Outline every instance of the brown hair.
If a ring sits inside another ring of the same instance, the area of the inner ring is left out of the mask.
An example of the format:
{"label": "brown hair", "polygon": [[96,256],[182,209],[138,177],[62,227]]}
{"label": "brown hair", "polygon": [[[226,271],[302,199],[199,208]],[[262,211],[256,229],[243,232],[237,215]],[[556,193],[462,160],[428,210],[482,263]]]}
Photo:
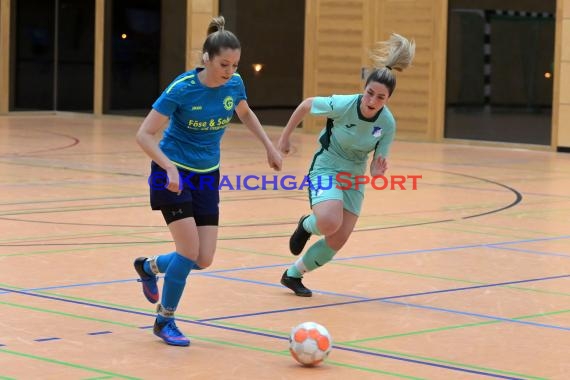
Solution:
{"label": "brown hair", "polygon": [[241,49],[240,43],[237,37],[230,31],[225,29],[225,21],[224,17],[220,15],[220,16],[213,18],[208,27],[207,31],[208,35],[203,45],[202,53],[207,53],[210,59],[219,54],[221,50],[225,48],[234,49]]}

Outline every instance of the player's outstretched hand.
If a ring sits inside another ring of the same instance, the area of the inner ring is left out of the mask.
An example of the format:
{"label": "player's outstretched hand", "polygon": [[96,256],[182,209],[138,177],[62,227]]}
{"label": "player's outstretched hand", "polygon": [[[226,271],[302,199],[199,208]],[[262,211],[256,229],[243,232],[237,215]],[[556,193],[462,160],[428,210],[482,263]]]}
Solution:
{"label": "player's outstretched hand", "polygon": [[179,194],[181,193],[180,184],[180,176],[177,168],[176,167],[172,167],[167,170],[167,174],[168,180],[167,189],[172,192],[178,193]]}
{"label": "player's outstretched hand", "polygon": [[388,168],[387,161],[386,159],[381,156],[379,156],[371,162],[370,170],[371,176],[375,177],[376,176],[380,176],[384,175]]}
{"label": "player's outstretched hand", "polygon": [[273,146],[267,150],[267,160],[270,167],[277,171],[280,171],[282,167],[282,157],[278,150]]}
{"label": "player's outstretched hand", "polygon": [[278,142],[277,147],[277,148],[281,153],[286,155],[290,153],[290,150],[291,148],[289,139],[282,136],[281,137]]}

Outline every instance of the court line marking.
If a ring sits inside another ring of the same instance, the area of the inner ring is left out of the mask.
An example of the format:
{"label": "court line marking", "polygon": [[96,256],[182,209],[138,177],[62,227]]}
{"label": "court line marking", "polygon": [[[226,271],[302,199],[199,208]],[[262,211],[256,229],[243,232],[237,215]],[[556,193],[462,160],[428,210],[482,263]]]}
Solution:
{"label": "court line marking", "polygon": [[529,250],[517,248],[503,247],[498,246],[494,245],[489,245],[489,247],[496,249],[510,251],[533,254],[549,256],[554,256],[559,257],[570,258],[570,255],[560,254],[556,253],[544,252],[533,250]]}
{"label": "court line marking", "polygon": [[[521,378],[509,377],[497,374],[463,368],[455,366],[435,363],[414,359],[406,358],[388,354],[368,351],[363,349],[359,349],[334,345],[335,349],[373,356],[402,361],[415,364],[425,365],[449,370],[477,374],[490,377],[505,379],[523,379]],[[98,305],[93,303],[66,299],[58,297],[43,295],[14,290],[9,291],[13,293],[42,298],[58,301],[105,309],[127,313],[154,317],[155,313],[140,312],[121,308]],[[288,340],[288,337],[240,328],[218,325],[200,320],[190,320],[182,318],[177,318],[178,321],[237,332],[284,340]],[[0,348],[0,352],[5,350]],[[5,288],[1,290],[9,290]]]}
{"label": "court line marking", "polygon": [[[387,335],[365,338],[341,342],[344,344],[356,344],[371,341],[376,341],[397,338],[414,335],[418,335],[435,332],[474,327],[483,326],[494,324],[503,323],[501,320],[493,320],[487,321],[461,324],[457,325],[452,325],[406,332],[402,333]],[[561,314],[570,313],[570,309],[540,313],[536,314],[513,317],[513,319],[530,319]]]}
{"label": "court line marking", "polygon": [[31,354],[16,351],[4,348],[0,348],[0,353],[3,353],[18,356],[50,363],[55,364],[62,365],[67,367],[71,367],[82,370],[93,372],[120,378],[124,379],[135,380],[139,380],[140,378],[128,376],[113,372],[99,369],[91,367],[58,360]]}
{"label": "court line marking", "polygon": [[[297,310],[316,309],[328,307],[349,305],[360,303],[381,301],[385,302],[396,299],[420,296],[437,294],[494,287],[513,284],[522,283],[551,280],[561,278],[570,278],[570,274],[564,274],[555,276],[495,283],[447,289],[398,295],[394,296],[378,297],[372,298],[344,295],[336,293],[326,292],[316,292],[323,294],[354,298],[358,298],[356,300],[315,305],[299,308],[278,309],[269,311],[231,315],[221,317],[205,318],[198,321],[212,321],[232,319],[252,316],[273,314]],[[499,320],[513,323],[570,331],[570,327],[559,326],[527,321],[519,321],[514,319],[482,314],[477,314],[478,317],[488,319]],[[210,275],[205,273],[204,275],[243,282],[276,286],[281,286],[276,284],[271,284],[250,280],[235,279],[217,275]],[[466,315],[471,314],[457,310],[445,309],[440,310],[441,311]]]}

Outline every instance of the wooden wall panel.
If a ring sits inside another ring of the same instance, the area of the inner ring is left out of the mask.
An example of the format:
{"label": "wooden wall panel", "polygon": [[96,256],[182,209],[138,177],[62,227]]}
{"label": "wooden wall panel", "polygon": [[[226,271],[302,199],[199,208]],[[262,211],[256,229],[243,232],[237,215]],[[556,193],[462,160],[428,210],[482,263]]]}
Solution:
{"label": "wooden wall panel", "polygon": [[[416,57],[412,68],[403,73],[398,73],[398,85],[390,104],[397,120],[399,137],[433,141],[443,134],[443,127],[437,124],[443,122],[445,66],[434,67],[434,61],[440,64],[445,62],[445,50],[441,51],[441,45],[445,48],[446,16],[447,0],[306,0],[306,20],[304,97],[340,93],[358,93],[363,91],[362,69],[371,67],[369,55],[376,41],[384,40],[389,37],[390,33],[395,32],[416,40]],[[304,123],[305,130],[309,132],[319,131],[323,127],[322,120],[308,118]],[[435,53],[442,56],[434,60]]]}
{"label": "wooden wall panel", "polygon": [[562,104],[559,106],[558,123],[559,121],[558,136],[558,147],[570,148],[570,104]]}
{"label": "wooden wall panel", "polygon": [[[304,97],[319,95],[324,96],[335,94],[345,94],[360,92],[361,88],[360,73],[362,65],[362,43],[364,34],[365,0],[306,0],[305,44]],[[303,124],[305,131],[313,132],[320,131],[323,126],[323,118],[307,118]]]}
{"label": "wooden wall panel", "polygon": [[[435,77],[433,54],[435,53],[435,44],[439,37],[437,33],[442,33],[441,26],[446,24],[446,20],[438,20],[435,16],[441,13],[439,8],[445,5],[440,1],[416,0],[409,1],[387,0],[382,2],[376,11],[379,24],[375,29],[374,40],[383,40],[389,37],[390,33],[394,32],[416,40],[416,56],[412,67],[397,76],[397,88],[389,104],[397,120],[399,137],[423,140],[436,140],[435,132],[437,128],[435,124],[437,119],[434,113],[438,107],[442,108],[444,104],[444,94],[440,94],[439,99],[434,96],[439,81],[443,81]],[[444,50],[438,54],[445,54]]]}
{"label": "wooden wall panel", "polygon": [[563,59],[560,65],[560,70],[559,81],[560,85],[559,100],[560,104],[570,104],[570,61],[564,61]]}
{"label": "wooden wall panel", "polygon": [[202,49],[203,43],[206,37],[207,28],[212,18],[218,14],[218,0],[187,0],[187,23],[186,31],[187,35],[186,44],[186,69],[189,70],[193,68],[201,62]]}
{"label": "wooden wall panel", "polygon": [[559,148],[565,151],[570,150],[570,0],[558,0],[557,5],[555,55],[555,60],[553,106],[552,141],[554,149]]}

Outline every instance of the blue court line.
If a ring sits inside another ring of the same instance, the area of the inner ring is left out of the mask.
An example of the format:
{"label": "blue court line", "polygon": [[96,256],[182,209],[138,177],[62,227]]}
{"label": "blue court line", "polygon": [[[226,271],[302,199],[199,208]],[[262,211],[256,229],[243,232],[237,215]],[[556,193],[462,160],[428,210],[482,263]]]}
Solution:
{"label": "blue court line", "polygon": [[[533,242],[559,240],[570,239],[570,235],[564,235],[555,237],[529,239],[494,243],[475,244],[447,247],[442,247],[426,249],[403,251],[399,251],[388,253],[381,253],[366,255],[347,257],[339,257],[334,259],[334,261],[342,261],[364,259],[391,256],[424,253],[429,253],[441,251],[447,251],[463,249],[486,247],[487,248],[497,248],[502,245],[519,244]],[[33,288],[23,289],[26,291],[38,291],[97,285],[103,285],[117,283],[130,282],[135,280],[128,279],[126,280],[117,280],[97,282],[47,287]],[[263,269],[284,266],[289,266],[290,262],[283,264],[275,264],[240,268],[236,268],[216,270],[210,270],[200,273],[196,272],[192,272],[192,276],[229,272]],[[0,290],[0,295],[10,292]]]}
{"label": "blue court line", "polygon": [[[553,237],[528,239],[495,243],[472,244],[447,247],[442,247],[404,251],[400,251],[385,253],[377,253],[373,254],[347,257],[335,257],[333,261],[344,261],[364,259],[375,258],[389,256],[407,255],[411,254],[426,253],[449,251],[474,248],[498,248],[503,245],[520,244],[534,242],[570,239],[570,235]],[[286,265],[290,265],[290,263],[285,264],[275,264],[249,267],[214,270],[210,270],[206,272],[202,272],[201,275],[210,275],[210,274],[251,270],[262,269],[277,267]],[[194,271],[192,275],[198,274]]]}
{"label": "blue court line", "polygon": [[[411,363],[430,366],[434,367],[463,372],[477,374],[489,377],[508,379],[525,380],[520,378],[506,376],[480,371],[472,370],[464,368],[434,363],[416,359],[412,359],[386,354],[359,349],[334,345],[333,343],[333,348],[336,350],[340,350],[367,355],[396,360]],[[187,322],[199,324],[205,326],[219,328],[231,331],[239,332],[284,340],[288,340],[290,338],[277,335],[255,331],[245,330],[245,329],[233,327],[216,325],[199,321],[192,321],[186,320]]]}
{"label": "blue court line", "polygon": [[[22,291],[45,291],[49,290],[62,289],[78,287],[104,285],[119,283],[132,282],[137,280],[135,279],[125,279],[121,280],[101,281],[100,282],[84,283],[77,284],[63,285],[36,288],[20,289]],[[0,295],[10,293],[10,291],[0,291]]]}
{"label": "blue court line", "polygon": [[99,335],[110,334],[113,332],[109,331],[101,331],[97,332],[93,332],[87,334],[89,335]]}
{"label": "blue court line", "polygon": [[[345,297],[357,298],[357,300],[317,305],[294,308],[280,309],[268,311],[225,316],[221,317],[207,318],[195,321],[200,323],[238,318],[296,311],[348,305],[352,304],[379,301],[386,301],[396,299],[436,294],[493,287],[516,284],[556,279],[561,278],[568,278],[570,275],[559,275],[546,277],[489,284],[478,285],[431,291],[405,294],[393,296],[370,298],[334,293],[320,292],[323,294],[328,294]],[[87,302],[66,299],[58,297],[34,293],[27,291],[0,288],[2,290],[9,293],[13,293],[31,296],[77,304],[96,307],[115,311],[128,312],[141,315],[155,315],[148,313],[122,309],[115,307],[99,305]],[[494,316],[481,316],[484,318],[505,321],[509,321],[515,323],[532,324],[536,326],[540,325],[541,327],[565,330],[569,328],[553,325],[541,324]],[[281,286],[276,284],[257,281],[240,279],[204,273],[203,275],[229,280],[256,284],[274,286]],[[460,315],[466,313],[460,311],[446,310],[446,312],[455,312]]]}
{"label": "blue court line", "polygon": [[[504,376],[502,375],[468,369],[449,365],[445,365],[416,359],[412,359],[386,354],[359,349],[335,345],[333,344],[334,349],[372,356],[384,358],[411,363],[430,366],[440,368],[456,371],[477,374],[490,377],[505,379],[524,380],[520,378]],[[283,340],[287,341],[290,337],[286,337],[257,331],[253,331],[235,327],[223,326],[208,323],[200,321],[182,320],[184,321],[210,327],[219,328],[231,331],[238,332]]]}
{"label": "blue court line", "polygon": [[133,314],[148,316],[154,316],[157,314],[153,313],[141,312],[132,310],[128,310],[116,307],[110,306],[101,305],[89,302],[67,299],[59,297],[41,294],[35,293],[29,291],[19,290],[14,290],[0,287],[0,289],[8,293],[12,293],[29,296],[52,300],[64,302],[74,304],[86,306],[94,307],[102,309],[123,312],[127,312]]}
{"label": "blue court line", "polygon": [[462,315],[481,318],[486,319],[498,320],[500,321],[514,323],[530,325],[537,327],[543,327],[557,329],[561,330],[570,331],[570,327],[558,326],[523,320],[492,316],[483,314],[462,311],[423,305],[401,302],[387,300],[383,300],[382,302],[404,306],[423,309]]}
{"label": "blue court line", "polygon": [[342,257],[333,259],[336,261],[344,261],[354,259],[361,259],[374,258],[388,256],[406,255],[420,253],[427,253],[445,251],[450,251],[462,249],[481,248],[496,248],[500,246],[506,245],[530,243],[535,242],[570,239],[570,235],[565,235],[556,237],[540,238],[528,239],[495,243],[472,244],[448,247],[442,247],[418,250],[400,251],[388,253],[382,253],[349,257]]}
{"label": "blue court line", "polygon": [[[227,280],[248,283],[259,285],[274,287],[282,289],[286,289],[284,286],[278,283],[269,283],[261,281],[246,279],[225,276],[207,273],[202,274],[207,277],[218,278],[223,280]],[[316,293],[326,295],[349,298],[365,300],[369,300],[369,297],[360,296],[334,292],[318,290],[313,290],[313,293]]]}
{"label": "blue court line", "polygon": [[555,256],[559,257],[570,258],[570,255],[560,254],[556,253],[544,252],[532,250],[528,250],[516,248],[502,247],[493,245],[489,245],[488,247],[496,249],[512,251],[524,253],[535,254],[549,256]]}
{"label": "blue court line", "polygon": [[[501,375],[446,365],[439,364],[415,359],[411,359],[397,356],[368,351],[361,349],[350,348],[334,345],[333,348],[371,356],[386,358],[411,363],[446,369],[455,371],[478,374],[483,376],[506,379],[519,379],[519,378],[503,376]],[[29,296],[59,301],[75,304],[116,311],[145,316],[154,317],[155,313],[149,313],[107,306],[81,301],[72,300],[51,296],[1,288],[0,289],[13,293],[21,294]],[[237,332],[283,340],[288,340],[288,337],[256,331],[253,331],[240,328],[213,324],[198,320],[196,321],[181,318],[177,318],[177,322],[183,322]]]}
{"label": "blue court line", "polygon": [[464,249],[476,248],[485,247],[485,244],[476,244],[472,245],[466,245],[450,247],[441,247],[435,248],[423,249],[404,251],[399,251],[387,253],[380,253],[348,257],[341,257],[333,259],[336,261],[345,261],[355,259],[355,260],[392,256],[407,255],[411,254],[426,253],[449,251]]}
{"label": "blue court line", "polygon": [[277,267],[290,266],[291,262],[289,261],[285,263],[271,264],[246,267],[214,270],[209,270],[203,271],[199,273],[193,270],[191,273],[192,276],[197,275],[207,275],[219,273],[237,272],[244,271],[273,268]]}
{"label": "blue court line", "polygon": [[48,338],[42,338],[36,339],[33,341],[40,342],[51,341],[55,340],[59,340],[62,338],[56,337],[52,337]]}
{"label": "blue court line", "polygon": [[504,245],[517,244],[528,243],[544,241],[562,240],[566,239],[570,239],[570,235],[564,235],[560,236],[541,238],[537,238],[509,241],[497,243],[491,243],[481,244],[481,246],[494,245]]}
{"label": "blue court line", "polygon": [[358,353],[386,358],[391,359],[409,362],[417,364],[428,365],[435,367],[452,370],[476,374],[491,377],[504,379],[517,380],[525,380],[522,378],[514,377],[473,370],[458,367],[454,367],[449,365],[445,365],[427,362],[419,360],[405,358],[392,355],[384,354],[357,349],[351,348],[341,347],[334,345],[332,346],[337,350],[349,351],[351,352]]}
{"label": "blue court line", "polygon": [[[315,309],[348,305],[368,302],[383,301],[411,297],[453,292],[493,287],[516,284],[531,282],[542,281],[570,277],[570,273],[565,275],[561,275],[539,278],[512,281],[499,283],[479,285],[464,287],[439,290],[424,292],[412,293],[400,295],[374,298],[367,298],[350,301],[340,302],[309,306],[297,308],[279,309],[275,310],[226,316],[202,319],[197,320],[201,322],[223,320],[238,318],[287,312],[301,310]],[[559,329],[565,329],[567,328],[554,325],[544,325],[543,327]],[[486,319],[492,319],[503,320],[502,317],[487,316]],[[264,285],[267,283],[245,280],[245,282],[251,282]],[[225,278],[230,280],[242,281],[241,279]],[[505,319],[507,320],[518,323],[518,320],[510,319]],[[344,295],[347,297],[356,298],[349,295]]]}

